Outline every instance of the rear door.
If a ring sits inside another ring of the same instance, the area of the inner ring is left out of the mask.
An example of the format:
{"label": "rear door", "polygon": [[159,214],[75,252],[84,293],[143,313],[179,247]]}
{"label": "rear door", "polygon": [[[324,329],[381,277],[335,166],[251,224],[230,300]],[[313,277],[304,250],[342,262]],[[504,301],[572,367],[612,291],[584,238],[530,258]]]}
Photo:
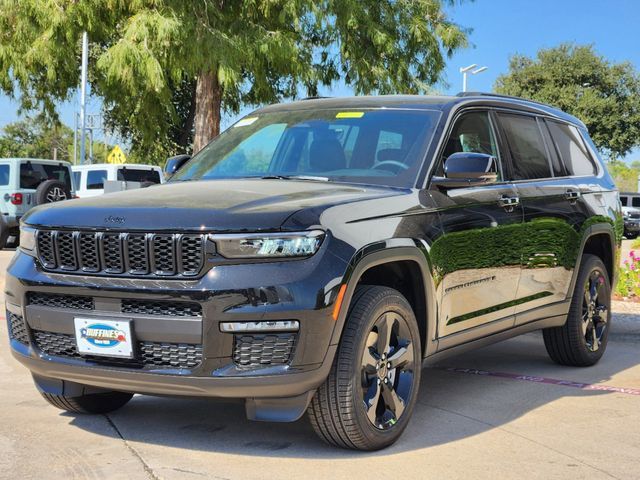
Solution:
{"label": "rear door", "polygon": [[[508,175],[513,182],[524,211],[523,240],[522,271],[515,302],[516,324],[522,324],[550,314],[546,306],[565,300],[571,281],[579,239],[578,233],[581,223],[577,201],[581,194],[563,165],[554,146],[544,119],[534,115],[517,112],[501,112],[497,115],[508,149]],[[539,312],[538,307],[545,307],[545,312]]]}
{"label": "rear door", "polygon": [[501,150],[490,112],[482,109],[468,111],[457,116],[447,139],[435,174],[442,175],[442,165],[451,154],[459,152],[473,152],[493,155],[498,161],[499,178],[495,184],[448,189],[430,188],[430,192],[438,207],[443,234],[433,242],[430,252],[436,279],[439,314],[438,326],[439,350],[459,343],[512,327],[514,320],[514,302],[521,271],[521,238],[518,233],[522,226],[523,215],[514,185],[505,179],[501,166]]}

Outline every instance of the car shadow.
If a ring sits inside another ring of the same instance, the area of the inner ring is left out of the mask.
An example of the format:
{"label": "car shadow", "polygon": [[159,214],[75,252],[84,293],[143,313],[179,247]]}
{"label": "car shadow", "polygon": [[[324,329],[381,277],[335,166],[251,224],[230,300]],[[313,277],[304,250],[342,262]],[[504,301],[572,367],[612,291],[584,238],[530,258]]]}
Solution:
{"label": "car shadow", "polygon": [[[408,428],[396,444],[380,452],[365,453],[342,450],[327,446],[315,436],[306,416],[294,423],[264,423],[247,421],[243,402],[209,399],[163,398],[138,395],[122,409],[106,416],[114,429],[109,435],[135,442],[200,451],[269,457],[335,459],[367,455],[383,456],[445,444],[476,435],[508,423],[540,407],[565,397],[607,396],[611,392],[540,383],[496,376],[472,375],[451,371],[447,367],[543,377],[582,383],[611,385],[612,376],[640,364],[636,348],[640,340],[640,315],[630,315],[624,325],[612,329],[609,346],[605,356],[597,365],[587,368],[560,367],[548,358],[539,331],[445,360],[442,364],[424,369],[418,403]],[[72,418],[73,425],[104,436],[104,429],[96,429],[96,423],[85,417],[61,413]],[[626,384],[617,387],[640,387]]]}

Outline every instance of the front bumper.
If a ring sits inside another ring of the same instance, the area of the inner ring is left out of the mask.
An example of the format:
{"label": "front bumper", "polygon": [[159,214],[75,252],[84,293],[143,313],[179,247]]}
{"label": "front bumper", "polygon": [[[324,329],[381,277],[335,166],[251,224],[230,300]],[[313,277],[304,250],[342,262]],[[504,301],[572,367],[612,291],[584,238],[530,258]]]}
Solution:
{"label": "front bumper", "polygon": [[624,219],[624,230],[625,232],[636,233],[640,232],[640,219]]}
{"label": "front bumper", "polygon": [[[336,347],[330,343],[335,323],[331,315],[333,302],[346,265],[334,257],[331,262],[323,261],[324,250],[309,259],[284,262],[215,266],[199,279],[183,280],[117,278],[48,273],[40,269],[35,259],[21,252],[15,256],[7,271],[5,294],[8,317],[14,315],[24,319],[28,343],[11,339],[12,354],[37,377],[60,380],[107,389],[149,394],[244,398],[259,399],[288,398],[307,394],[323,382],[331,366]],[[47,332],[67,338],[73,335],[73,319],[78,316],[100,319],[126,318],[131,321],[134,335],[139,341],[159,345],[201,345],[201,359],[197,365],[118,365],[102,359],[86,358],[76,354],[48,354],[36,340],[36,332]],[[289,360],[276,364],[238,365],[236,354],[238,340],[233,334],[220,332],[220,322],[298,320],[300,325]],[[200,316],[173,316],[164,310],[159,314],[123,312],[120,308],[126,299],[153,302],[170,306],[182,303],[201,306]],[[79,310],[74,301],[63,305],[31,304],[33,294],[93,299],[92,310]]]}

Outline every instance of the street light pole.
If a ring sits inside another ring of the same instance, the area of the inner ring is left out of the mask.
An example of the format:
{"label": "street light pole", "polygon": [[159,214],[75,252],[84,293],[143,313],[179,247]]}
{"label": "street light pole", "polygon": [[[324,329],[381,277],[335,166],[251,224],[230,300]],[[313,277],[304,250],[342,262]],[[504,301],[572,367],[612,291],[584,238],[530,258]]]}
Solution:
{"label": "street light pole", "polygon": [[472,64],[466,67],[461,67],[459,70],[463,77],[462,89],[463,93],[467,91],[467,77],[468,73],[475,75],[483,72],[487,70],[488,68],[486,65],[476,69],[477,64]]}
{"label": "street light pole", "polygon": [[86,129],[86,89],[87,79],[88,57],[88,35],[86,31],[82,34],[82,54],[81,77],[80,111],[80,127],[81,131],[80,140],[80,164],[85,164],[86,160],[86,147],[85,143]]}

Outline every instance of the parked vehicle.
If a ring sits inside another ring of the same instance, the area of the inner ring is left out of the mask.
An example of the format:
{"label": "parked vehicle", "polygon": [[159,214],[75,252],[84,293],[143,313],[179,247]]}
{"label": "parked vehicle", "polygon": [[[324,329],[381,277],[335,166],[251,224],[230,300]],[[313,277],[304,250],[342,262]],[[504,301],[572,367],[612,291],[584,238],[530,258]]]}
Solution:
{"label": "parked vehicle", "polygon": [[10,246],[16,246],[19,238],[18,228],[20,219],[28,210],[37,205],[70,199],[74,196],[74,191],[69,163],[55,160],[20,158],[0,158],[0,249]]}
{"label": "parked vehicle", "polygon": [[10,265],[5,283],[12,354],[31,371],[37,388],[50,403],[70,412],[103,413],[122,407],[136,394],[245,398],[247,417],[254,420],[294,421],[307,412],[314,429],[328,444],[369,451],[393,444],[407,426],[416,403],[423,363],[542,328],[547,353],[557,363],[576,367],[596,364],[606,350],[610,321],[610,302],[622,225],[618,193],[581,121],[547,106],[516,98],[477,94],[452,97],[392,96],[309,100],[260,108],[234,125],[185,163],[172,165],[175,174],[165,186],[96,198],[40,207],[23,218],[21,250]]}
{"label": "parked vehicle", "polygon": [[76,186],[77,186],[77,195],[81,198],[97,196],[104,194],[104,184],[108,181],[118,181],[135,182],[139,183],[143,186],[147,186],[155,184],[164,183],[164,179],[161,168],[153,165],[129,164],[104,164],[74,165],[72,168]]}
{"label": "parked vehicle", "polygon": [[640,233],[640,193],[622,192],[620,197],[624,222],[624,236],[628,239],[636,239]]}

